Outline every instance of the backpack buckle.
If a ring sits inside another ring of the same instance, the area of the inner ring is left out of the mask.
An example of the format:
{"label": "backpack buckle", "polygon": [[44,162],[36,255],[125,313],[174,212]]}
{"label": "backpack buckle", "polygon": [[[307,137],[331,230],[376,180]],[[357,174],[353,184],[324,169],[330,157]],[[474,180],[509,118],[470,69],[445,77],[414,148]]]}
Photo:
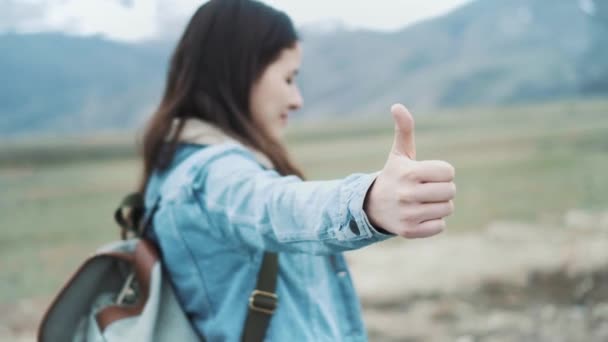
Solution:
{"label": "backpack buckle", "polygon": [[259,290],[255,289],[252,293],[249,299],[249,306],[252,310],[270,315],[272,315],[276,309],[278,304],[278,296],[274,293]]}

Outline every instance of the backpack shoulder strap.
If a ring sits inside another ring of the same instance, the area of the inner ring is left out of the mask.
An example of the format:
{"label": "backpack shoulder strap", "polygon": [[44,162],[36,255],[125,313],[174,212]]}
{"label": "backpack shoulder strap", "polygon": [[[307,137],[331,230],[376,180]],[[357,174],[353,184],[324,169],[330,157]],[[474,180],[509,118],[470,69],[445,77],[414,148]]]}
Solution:
{"label": "backpack shoulder strap", "polygon": [[145,211],[144,199],[142,193],[135,192],[126,195],[121,201],[114,213],[114,218],[121,230],[121,238],[124,240],[128,238],[129,232],[139,237],[138,228],[139,226]]}
{"label": "backpack shoulder strap", "polygon": [[[249,299],[248,311],[242,337],[243,342],[254,342],[263,341],[271,319],[274,312],[278,304],[278,297],[276,294],[276,286],[278,271],[278,253],[265,252],[263,258],[261,267],[258,276],[256,287],[252,292]],[[146,231],[151,224],[153,217],[160,205],[161,197],[158,196],[149,212],[145,216],[145,203],[143,194],[137,192],[128,194],[124,197],[115,211],[114,216],[116,222],[121,228],[121,238],[126,239],[129,233],[144,239]],[[195,158],[187,157],[191,160]]]}
{"label": "backpack shoulder strap", "polygon": [[242,342],[254,342],[263,341],[271,319],[274,312],[278,304],[278,297],[275,292],[278,270],[278,254],[266,252],[264,255],[261,268],[259,272],[256,287],[253,291],[249,299],[249,308],[242,338]]}

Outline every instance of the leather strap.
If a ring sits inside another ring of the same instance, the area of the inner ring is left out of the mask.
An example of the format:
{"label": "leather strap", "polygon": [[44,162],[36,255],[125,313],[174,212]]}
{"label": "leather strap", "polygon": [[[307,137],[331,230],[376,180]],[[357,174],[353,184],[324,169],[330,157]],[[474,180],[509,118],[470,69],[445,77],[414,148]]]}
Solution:
{"label": "leather strap", "polygon": [[148,299],[150,292],[152,271],[155,263],[158,261],[159,257],[158,253],[152,242],[144,239],[137,244],[135,251],[133,255],[124,253],[109,253],[108,256],[116,259],[121,260],[133,265],[135,278],[141,291],[141,296],[134,305],[126,305],[118,304],[105,307],[96,314],[96,318],[99,328],[103,332],[107,326],[116,321],[122,319],[139,315],[141,314]]}
{"label": "leather strap", "polygon": [[274,312],[278,304],[278,298],[275,292],[278,270],[278,254],[266,252],[264,255],[256,286],[250,297],[248,314],[246,320],[242,338],[242,342],[254,342],[263,341],[271,319]]}
{"label": "leather strap", "polygon": [[125,196],[114,213],[114,219],[121,229],[121,237],[123,240],[128,238],[128,233],[132,233],[139,237],[138,228],[145,210],[143,194],[137,193],[132,193]]}
{"label": "leather strap", "polygon": [[[278,304],[278,298],[275,292],[278,272],[278,254],[274,253],[266,252],[263,258],[257,281],[256,288],[252,293],[249,300],[248,312],[243,331],[242,340],[245,342],[256,342],[263,341],[271,319],[274,312]],[[160,196],[155,202],[148,215],[143,215],[145,211],[143,194],[138,193],[131,193],[122,200],[114,216],[116,221],[121,228],[121,235],[124,240],[129,232],[140,238],[145,239],[146,231],[151,225],[152,219],[160,205]]]}

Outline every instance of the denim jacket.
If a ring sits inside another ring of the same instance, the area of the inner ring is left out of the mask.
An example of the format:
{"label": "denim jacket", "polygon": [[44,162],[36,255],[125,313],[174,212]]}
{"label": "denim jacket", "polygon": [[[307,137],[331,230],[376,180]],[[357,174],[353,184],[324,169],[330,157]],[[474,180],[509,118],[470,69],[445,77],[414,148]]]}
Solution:
{"label": "denim jacket", "polygon": [[278,304],[266,333],[266,341],[365,341],[366,335],[359,302],[342,252],[360,248],[391,237],[374,229],[363,211],[364,196],[377,174],[353,174],[342,179],[327,181],[303,181],[295,176],[282,176],[261,164],[252,151],[237,143],[227,142],[204,147],[190,144],[179,144],[173,163],[166,171],[154,173],[148,183],[146,194],[146,207],[150,208],[160,195],[160,205],[154,216],[150,236],[159,246],[163,262],[182,306],[196,329],[209,341],[240,341],[248,308],[248,299],[255,286],[264,251],[279,252],[279,270],[277,284]]}

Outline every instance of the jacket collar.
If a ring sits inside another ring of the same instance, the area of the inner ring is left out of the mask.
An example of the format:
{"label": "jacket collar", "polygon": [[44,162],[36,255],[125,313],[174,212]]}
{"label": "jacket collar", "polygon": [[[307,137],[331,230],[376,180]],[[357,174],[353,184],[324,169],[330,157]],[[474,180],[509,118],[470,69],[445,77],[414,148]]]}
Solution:
{"label": "jacket collar", "polygon": [[[274,169],[274,165],[266,155],[252,147],[246,146],[213,124],[199,119],[189,118],[187,119],[182,119],[186,121],[178,139],[179,142],[201,145],[213,145],[227,143],[235,143],[242,146],[253,154],[258,162],[268,169]],[[172,124],[172,128],[169,137],[172,137],[176,130],[179,123],[179,119],[175,119]]]}

